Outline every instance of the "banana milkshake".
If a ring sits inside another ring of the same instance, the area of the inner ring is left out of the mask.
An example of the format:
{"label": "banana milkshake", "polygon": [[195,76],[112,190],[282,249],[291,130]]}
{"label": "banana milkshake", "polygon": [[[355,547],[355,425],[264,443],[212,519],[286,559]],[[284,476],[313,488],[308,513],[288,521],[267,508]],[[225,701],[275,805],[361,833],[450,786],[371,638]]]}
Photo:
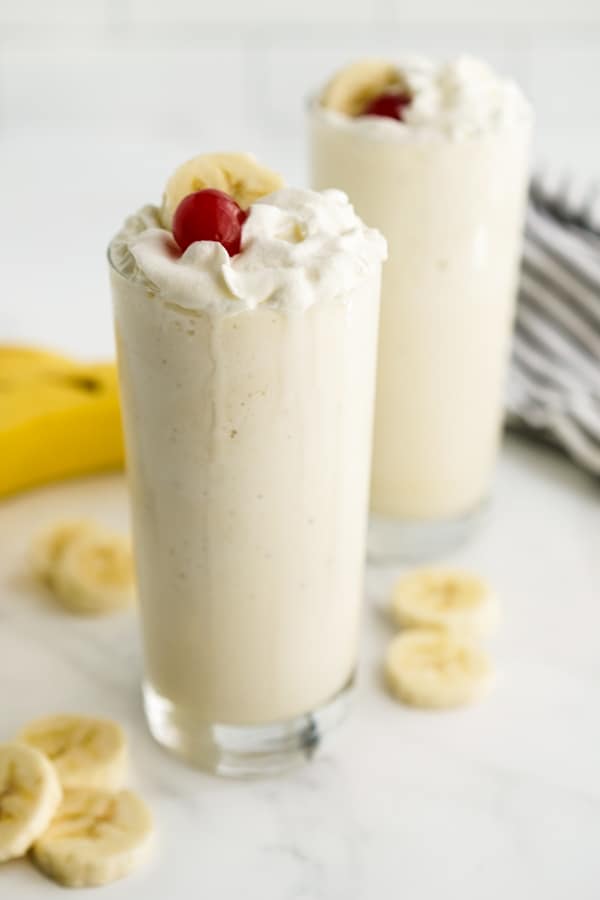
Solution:
{"label": "banana milkshake", "polygon": [[109,249],[146,667],[145,701],[150,727],[158,740],[204,767],[225,774],[276,770],[304,757],[339,714],[355,668],[363,572],[381,263],[386,245],[379,233],[364,226],[341,191],[319,192],[282,187],[279,178],[243,154],[201,156],[182,166],[168,182],[162,208],[146,207],[129,219]]}
{"label": "banana milkshake", "polygon": [[380,60],[360,61],[336,74],[310,108],[313,185],[318,189],[338,187],[345,191],[366,223],[381,230],[389,242],[390,258],[384,269],[371,490],[372,525],[369,548],[374,555],[430,556],[469,533],[488,497],[500,433],[503,387],[513,315],[527,179],[531,118],[529,107],[518,88],[476,60],[461,58],[443,65],[415,58],[398,65]]}

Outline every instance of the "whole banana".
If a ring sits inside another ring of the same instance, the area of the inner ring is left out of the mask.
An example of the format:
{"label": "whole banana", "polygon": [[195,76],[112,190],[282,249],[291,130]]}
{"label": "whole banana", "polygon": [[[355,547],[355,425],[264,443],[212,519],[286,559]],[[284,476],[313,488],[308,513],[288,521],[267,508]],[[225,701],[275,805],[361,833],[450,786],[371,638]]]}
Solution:
{"label": "whole banana", "polygon": [[85,365],[55,354],[29,347],[0,346],[0,497],[48,482],[93,472],[123,467],[124,454],[116,369],[113,364]]}

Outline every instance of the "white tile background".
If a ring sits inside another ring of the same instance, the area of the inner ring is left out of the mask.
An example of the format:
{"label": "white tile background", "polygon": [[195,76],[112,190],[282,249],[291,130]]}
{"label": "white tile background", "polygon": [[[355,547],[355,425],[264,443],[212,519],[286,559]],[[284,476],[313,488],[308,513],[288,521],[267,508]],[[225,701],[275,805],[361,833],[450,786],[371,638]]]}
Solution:
{"label": "white tile background", "polygon": [[[303,98],[340,64],[361,54],[394,55],[408,49],[443,57],[464,51],[479,54],[521,83],[537,110],[536,159],[557,172],[568,170],[586,180],[600,174],[600,0],[294,0],[21,0],[0,0],[0,276],[6,295],[0,307],[0,336],[50,341],[87,352],[106,352],[112,345],[102,251],[107,238],[127,210],[156,196],[167,173],[181,158],[204,149],[251,149],[292,180],[304,181]],[[36,265],[32,265],[31,242],[36,239]]]}

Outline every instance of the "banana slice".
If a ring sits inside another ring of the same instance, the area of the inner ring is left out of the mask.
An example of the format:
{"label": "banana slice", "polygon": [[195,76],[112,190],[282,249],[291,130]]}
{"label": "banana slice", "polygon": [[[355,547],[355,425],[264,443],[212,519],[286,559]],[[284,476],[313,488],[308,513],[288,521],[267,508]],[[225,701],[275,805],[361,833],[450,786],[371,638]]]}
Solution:
{"label": "banana slice", "polygon": [[31,564],[34,574],[40,579],[49,584],[52,580],[52,573],[67,547],[73,540],[81,534],[96,531],[97,527],[93,522],[86,520],[69,520],[54,524],[45,529],[37,536],[33,542],[30,555]]}
{"label": "banana slice", "polygon": [[62,792],[58,777],[52,765],[44,755],[36,749],[17,743],[0,744],[0,862],[23,856],[34,842],[44,833],[61,802]]}
{"label": "banana slice", "polygon": [[58,883],[70,887],[82,887],[103,885],[123,877],[142,864],[149,854],[153,829],[152,816],[145,803],[134,792],[124,791],[115,794],[103,791],[81,789],[66,792],[64,800],[49,828],[33,846],[33,859],[43,872]]}
{"label": "banana slice", "polygon": [[17,739],[39,750],[53,763],[63,788],[96,788],[117,791],[124,783],[127,767],[127,747],[125,735],[121,727],[113,721],[73,715],[55,715],[33,721],[24,728]]}
{"label": "banana slice", "polygon": [[401,578],[394,588],[391,607],[394,620],[402,628],[424,627],[444,629],[457,635],[473,639],[487,637],[497,629],[499,618],[499,607],[496,596],[484,580],[471,573],[450,569],[417,569]]}
{"label": "banana slice", "polygon": [[284,182],[280,175],[260,165],[251,154],[237,153],[216,153],[198,156],[179,166],[169,179],[166,186],[160,215],[163,226],[171,231],[174,213],[182,199],[186,196],[197,191],[210,188],[220,190],[231,196],[244,210],[258,199],[281,188]]}
{"label": "banana slice", "polygon": [[480,650],[468,642],[438,630],[415,629],[396,636],[389,646],[385,661],[385,673],[389,687],[396,697],[405,703],[413,706],[432,709],[456,707],[474,702],[488,691],[492,680],[492,669],[487,656]]}
{"label": "banana slice", "polygon": [[370,101],[384,92],[403,92],[407,88],[398,69],[391,63],[378,59],[364,59],[351,64],[337,72],[326,86],[320,100],[322,106],[352,117],[360,115]]}
{"label": "banana slice", "polygon": [[98,530],[79,533],[64,549],[51,573],[52,585],[57,598],[71,612],[86,614],[97,614],[110,612],[130,606],[134,600],[135,589],[134,566],[130,542],[121,536]]}

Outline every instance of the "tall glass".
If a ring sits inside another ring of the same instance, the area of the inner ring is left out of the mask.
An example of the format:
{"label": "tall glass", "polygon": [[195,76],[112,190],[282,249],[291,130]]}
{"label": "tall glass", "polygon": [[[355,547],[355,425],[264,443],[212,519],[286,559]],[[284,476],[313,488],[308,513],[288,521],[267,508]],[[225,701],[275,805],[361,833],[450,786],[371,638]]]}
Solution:
{"label": "tall glass", "polygon": [[230,316],[186,310],[159,297],[118,269],[113,252],[111,273],[145,661],[144,703],[151,731],[158,741],[208,770],[231,775],[277,771],[306,758],[344,710],[355,672],[363,574],[381,265],[375,265],[349,295],[293,312],[279,311],[265,305]]}
{"label": "tall glass", "polygon": [[530,123],[526,120],[482,135],[454,138],[442,135],[404,134],[402,139],[356,126],[356,119],[342,125],[314,103],[310,110],[312,181],[314,188],[339,187],[347,193],[365,223],[381,230],[388,241],[389,259],[384,268],[374,436],[369,547],[371,555],[409,558],[436,555],[466,536],[479,521],[489,497],[502,420],[503,389],[513,315],[526,190]]}

